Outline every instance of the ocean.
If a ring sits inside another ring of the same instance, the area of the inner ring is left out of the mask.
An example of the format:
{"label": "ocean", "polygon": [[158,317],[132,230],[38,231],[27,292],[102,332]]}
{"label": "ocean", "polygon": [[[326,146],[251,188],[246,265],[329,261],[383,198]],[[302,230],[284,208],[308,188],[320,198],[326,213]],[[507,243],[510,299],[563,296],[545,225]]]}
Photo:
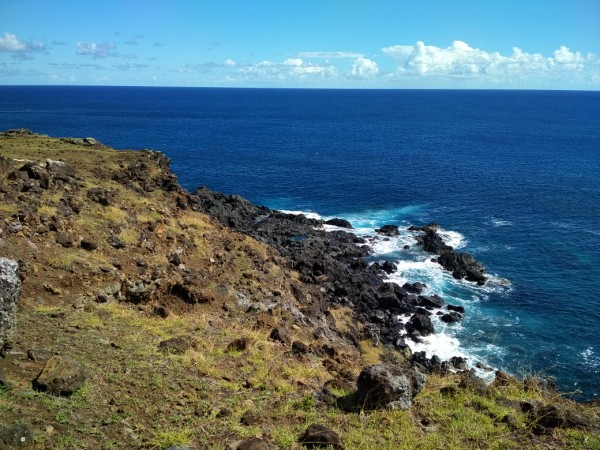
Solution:
{"label": "ocean", "polygon": [[413,348],[443,357],[465,355],[472,365],[479,361],[515,374],[552,376],[560,388],[579,400],[599,398],[600,387],[600,92],[554,91],[347,90],[327,90],[0,86],[0,130],[23,127],[53,136],[93,137],[118,149],[158,149],[167,154],[182,185],[191,191],[202,185],[228,193],[238,194],[271,208],[349,219],[359,235],[374,235],[374,228],[386,224],[407,226],[439,222],[449,244],[475,255],[493,278],[484,288],[454,279],[417,248],[410,233],[377,244],[372,259],[396,261],[400,270],[389,278],[394,281],[423,281],[429,290],[466,309],[464,321],[450,325],[435,321],[436,335]]}

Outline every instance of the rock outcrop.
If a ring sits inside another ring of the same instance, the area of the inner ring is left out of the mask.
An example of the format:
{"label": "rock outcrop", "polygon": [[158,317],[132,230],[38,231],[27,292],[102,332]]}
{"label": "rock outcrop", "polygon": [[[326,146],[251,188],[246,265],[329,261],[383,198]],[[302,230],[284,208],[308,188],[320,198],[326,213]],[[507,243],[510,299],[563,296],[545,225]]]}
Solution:
{"label": "rock outcrop", "polygon": [[0,257],[0,349],[4,348],[9,345],[14,340],[16,331],[16,314],[19,304],[21,289],[21,281],[18,274],[19,265],[16,261]]}

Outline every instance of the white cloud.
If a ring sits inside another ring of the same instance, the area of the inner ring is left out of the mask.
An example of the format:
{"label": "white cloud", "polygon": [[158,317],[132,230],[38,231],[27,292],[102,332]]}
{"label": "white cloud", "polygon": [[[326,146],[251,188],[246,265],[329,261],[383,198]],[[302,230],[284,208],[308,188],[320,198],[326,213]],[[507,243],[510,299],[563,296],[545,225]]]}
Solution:
{"label": "white cloud", "polygon": [[300,52],[297,56],[301,58],[320,58],[325,59],[348,58],[359,58],[365,56],[360,53],[351,52],[329,51],[322,51],[320,52]]}
{"label": "white cloud", "polygon": [[379,68],[376,62],[364,57],[359,57],[353,62],[352,67],[350,71],[350,76],[358,78],[371,78],[379,74]]}
{"label": "white cloud", "polygon": [[0,51],[7,52],[15,52],[26,51],[27,47],[25,43],[19,41],[15,34],[10,34],[12,33],[5,32],[3,38],[0,38]]}
{"label": "white cloud", "polygon": [[40,41],[31,40],[28,42],[24,42],[18,39],[16,35],[5,31],[4,37],[0,37],[0,52],[13,53],[13,56],[18,59],[32,59],[31,53],[43,51],[46,49],[46,45]]}
{"label": "white cloud", "polygon": [[290,66],[301,67],[303,63],[302,59],[296,58],[298,59],[289,59],[285,60],[283,64],[287,66]]}
{"label": "white cloud", "polygon": [[224,61],[223,65],[226,67],[235,67],[237,64],[235,60],[231,59],[228,59]]}
{"label": "white cloud", "polygon": [[467,43],[460,41],[454,41],[451,46],[444,48],[426,45],[420,41],[413,46],[399,45],[382,48],[384,53],[396,59],[399,65],[395,76],[470,78],[476,78],[498,83],[504,83],[538,77],[555,78],[575,73],[583,73],[587,67],[592,72],[598,70],[594,54],[583,55],[578,52],[573,52],[563,45],[550,56],[546,56],[536,53],[528,53],[517,47],[513,47],[513,52],[508,55],[503,55],[498,52],[490,52],[470,47]]}
{"label": "white cloud", "polygon": [[239,69],[237,76],[244,80],[265,82],[263,81],[286,82],[303,82],[325,78],[336,77],[337,71],[334,66],[308,63],[300,59],[289,58],[281,63],[276,63],[268,61],[263,61],[257,64],[249,64]]}
{"label": "white cloud", "polygon": [[111,56],[117,56],[117,54],[113,51],[116,47],[116,45],[111,43],[102,43],[98,44],[94,42],[86,43],[88,42],[78,42],[76,45],[76,53],[79,55],[86,55],[91,56],[96,59],[105,58]]}

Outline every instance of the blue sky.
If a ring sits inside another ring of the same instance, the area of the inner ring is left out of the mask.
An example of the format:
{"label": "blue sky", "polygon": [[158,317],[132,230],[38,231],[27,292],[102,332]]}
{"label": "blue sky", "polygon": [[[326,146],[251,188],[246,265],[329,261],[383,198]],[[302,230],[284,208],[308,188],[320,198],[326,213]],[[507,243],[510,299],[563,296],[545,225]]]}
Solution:
{"label": "blue sky", "polygon": [[0,0],[0,84],[118,85],[171,86],[378,88],[483,88],[600,90],[600,0],[481,0],[477,1],[297,0],[101,0]]}

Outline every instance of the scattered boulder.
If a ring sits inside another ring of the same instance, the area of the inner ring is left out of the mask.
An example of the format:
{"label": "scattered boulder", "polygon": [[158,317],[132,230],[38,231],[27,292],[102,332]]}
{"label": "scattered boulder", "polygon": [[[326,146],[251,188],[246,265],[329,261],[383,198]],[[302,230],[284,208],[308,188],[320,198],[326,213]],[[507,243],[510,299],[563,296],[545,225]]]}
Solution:
{"label": "scattered boulder", "polygon": [[27,355],[28,359],[38,363],[42,362],[44,363],[54,356],[54,352],[42,349],[27,349]]}
{"label": "scattered boulder", "polygon": [[80,243],[81,248],[88,251],[92,251],[97,249],[98,247],[98,243],[90,239],[86,238],[84,238]]}
{"label": "scattered boulder", "polygon": [[55,395],[64,396],[69,396],[82,387],[87,377],[84,368],[79,364],[68,358],[61,356],[52,356],[47,362],[33,383],[34,389]]}
{"label": "scattered boulder", "polygon": [[412,403],[412,399],[422,390],[425,384],[426,376],[415,368],[389,364],[380,364],[364,368],[359,376],[357,383],[358,388],[357,395],[358,404],[367,409],[389,408],[405,410],[409,409]]}
{"label": "scattered boulder", "polygon": [[71,235],[69,233],[63,232],[59,232],[58,234],[57,232],[56,240],[61,246],[66,247],[72,247],[73,243],[73,239]]}
{"label": "scattered boulder", "polygon": [[244,351],[249,347],[251,340],[246,337],[242,337],[244,338],[239,338],[234,340],[227,345],[226,351],[228,352],[235,351],[240,351],[238,352]]}
{"label": "scattered boulder", "polygon": [[288,331],[284,328],[280,326],[273,329],[270,334],[269,337],[271,340],[282,343],[288,346],[291,342],[291,338]]}
{"label": "scattered boulder", "polygon": [[116,249],[120,249],[125,247],[126,244],[118,237],[113,235],[108,238],[108,242],[110,246]]}
{"label": "scattered boulder", "polygon": [[307,427],[303,434],[299,437],[298,442],[305,447],[310,449],[319,448],[330,448],[339,450],[343,449],[342,441],[336,432],[320,424],[313,423]]}
{"label": "scattered boulder", "polygon": [[62,161],[47,159],[46,162],[46,170],[54,175],[59,175],[69,177],[74,177],[76,173],[75,169],[73,167]]}
{"label": "scattered boulder", "polygon": [[104,206],[108,206],[114,203],[114,198],[112,194],[108,191],[104,189],[100,188],[93,188],[88,190],[87,194],[87,198],[92,201],[100,204]]}
{"label": "scattered boulder", "polygon": [[296,354],[306,354],[310,352],[310,348],[307,345],[300,341],[294,341],[292,344],[292,352]]}
{"label": "scattered boulder", "polygon": [[256,424],[259,423],[260,419],[261,419],[260,415],[257,411],[253,409],[246,410],[240,419],[240,423],[247,426],[251,426]]}
{"label": "scattered boulder", "polygon": [[463,372],[461,376],[461,380],[458,386],[460,388],[471,391],[480,395],[486,395],[488,391],[488,387],[484,380],[476,376],[472,369],[466,372]]}
{"label": "scattered boulder", "polygon": [[0,257],[0,350],[9,344],[14,340],[16,332],[16,314],[20,298],[21,290],[21,281],[18,274],[19,266],[18,262],[6,258]]}

